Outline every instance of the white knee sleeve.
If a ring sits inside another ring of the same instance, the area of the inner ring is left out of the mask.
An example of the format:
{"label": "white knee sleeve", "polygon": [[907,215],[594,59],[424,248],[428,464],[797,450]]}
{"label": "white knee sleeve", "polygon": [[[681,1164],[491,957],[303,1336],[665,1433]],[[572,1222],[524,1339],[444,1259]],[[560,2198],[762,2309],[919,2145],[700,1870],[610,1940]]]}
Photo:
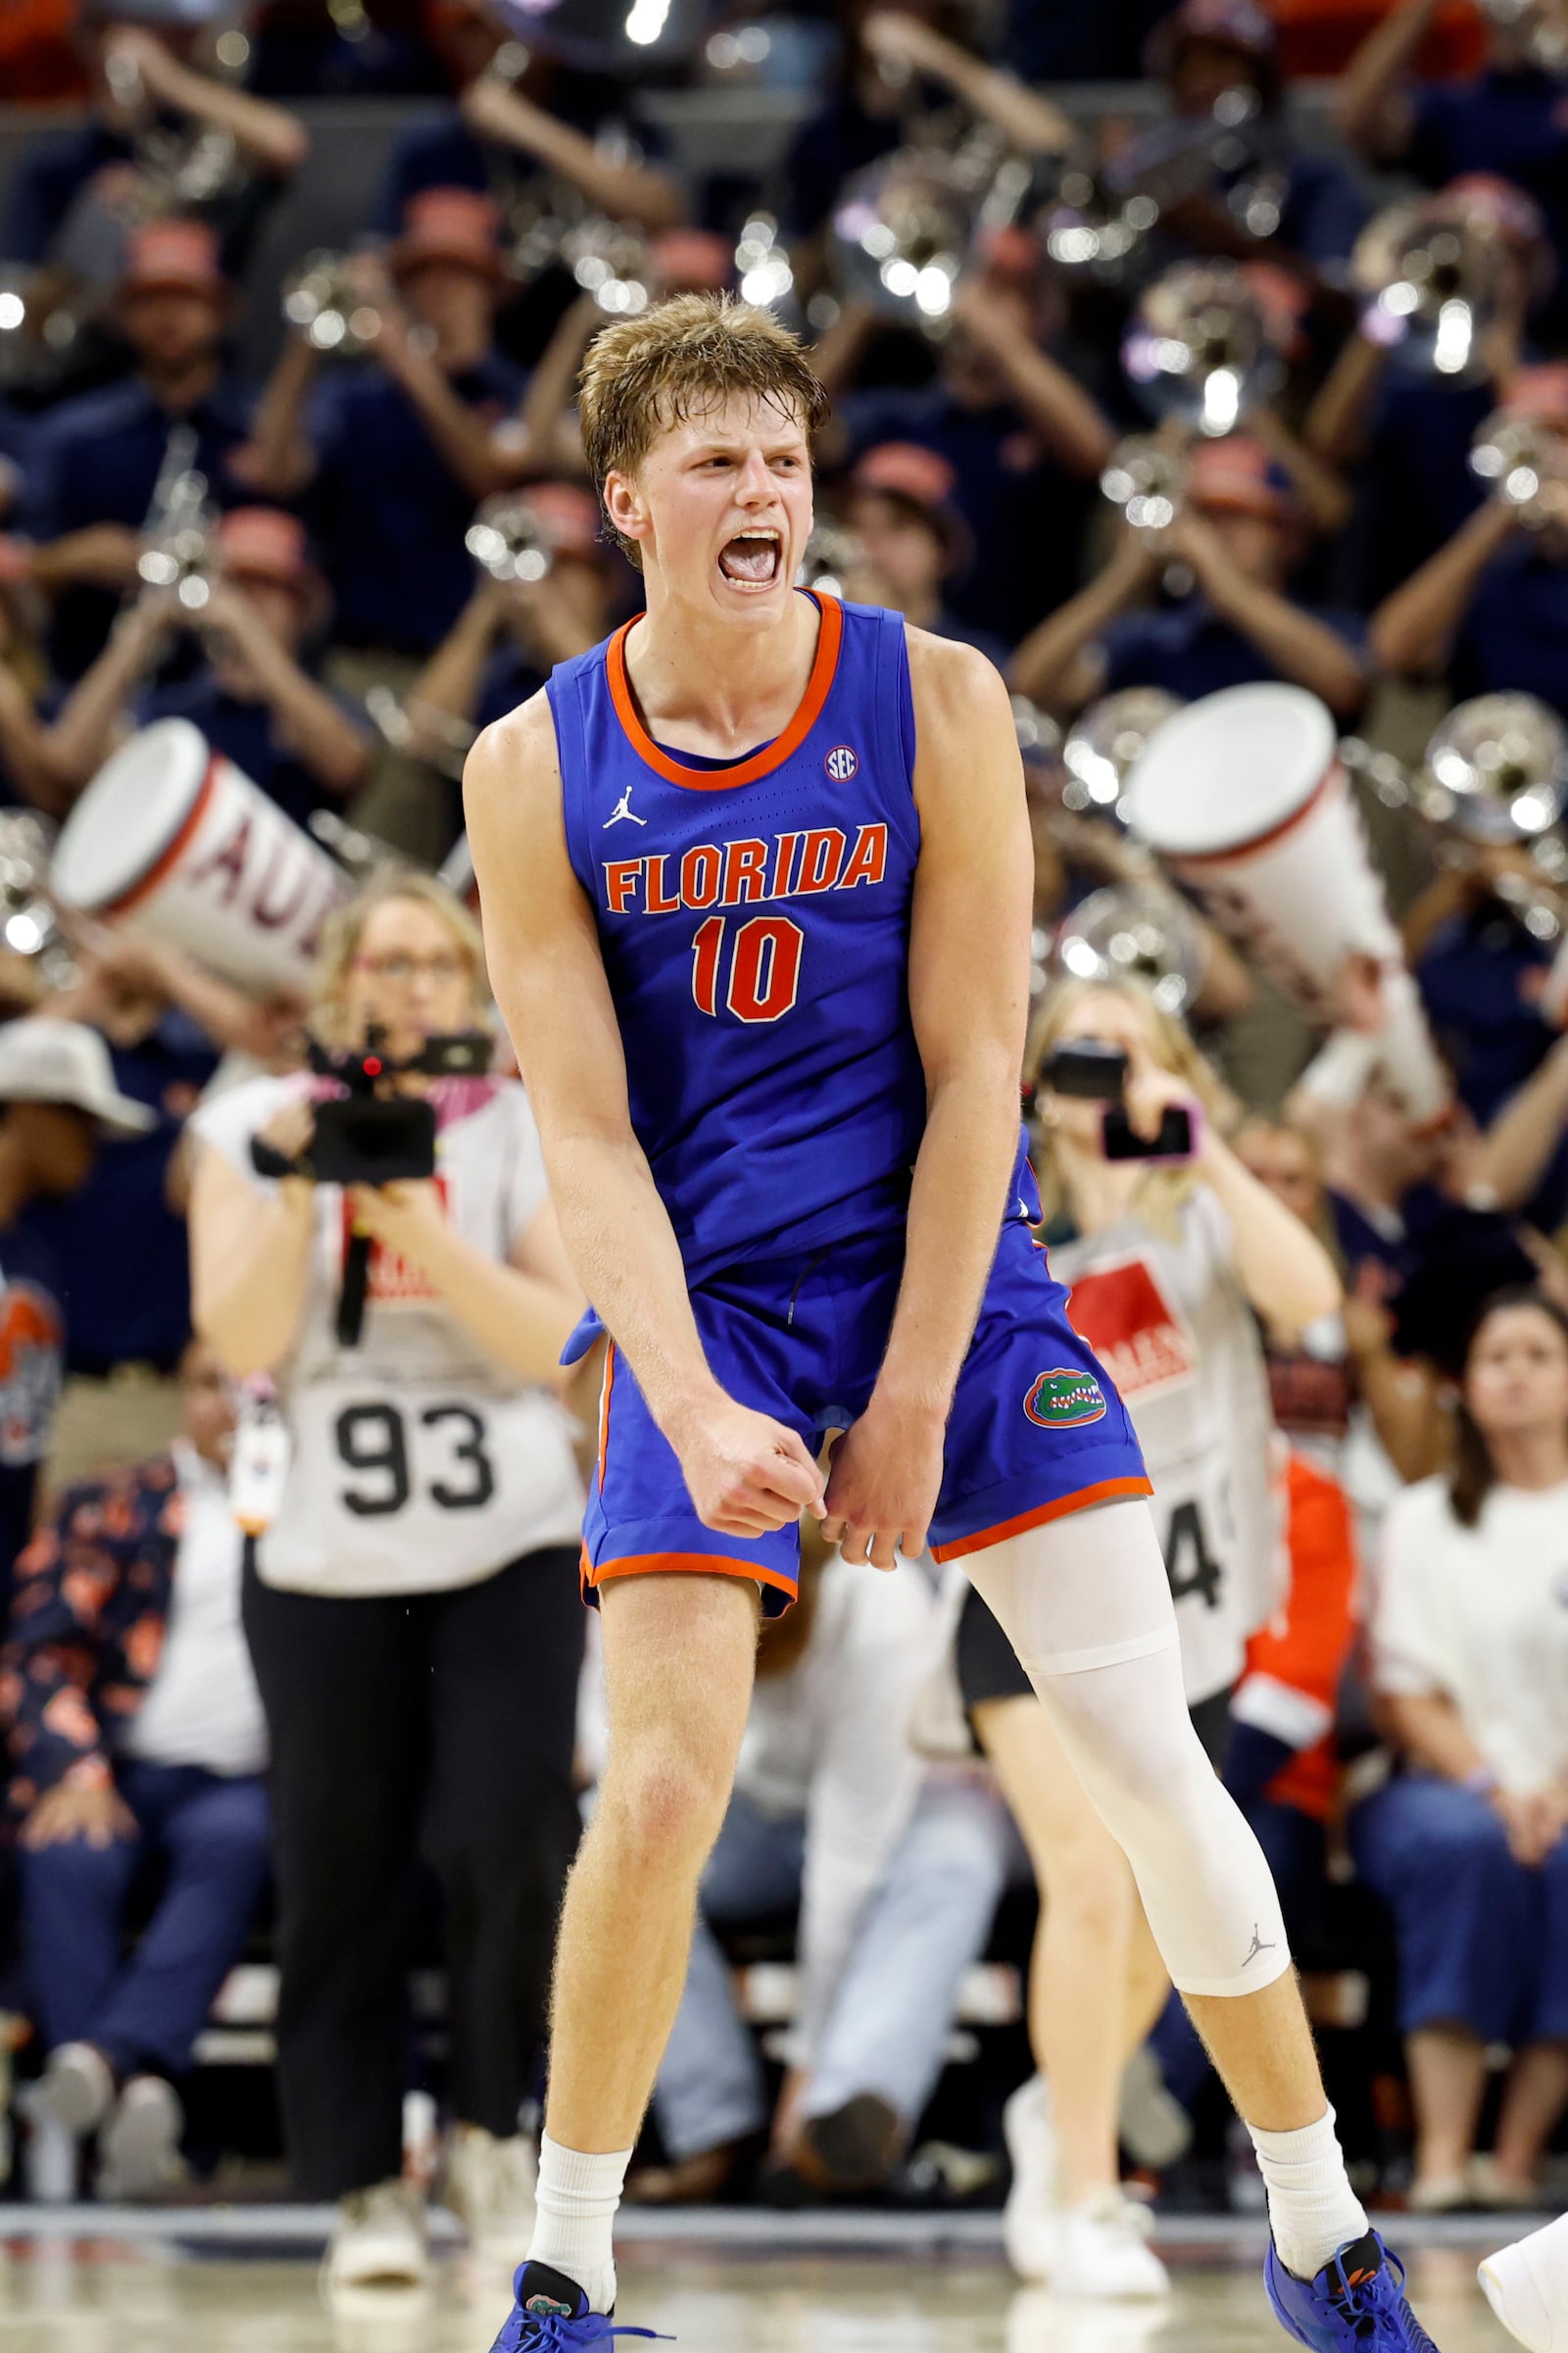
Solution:
{"label": "white knee sleeve", "polygon": [[1257,1840],[1216,1777],[1188,1716],[1174,1615],[1152,1518],[1146,1503],[1130,1501],[1070,1515],[969,1557],[963,1564],[1016,1650],[1095,1807],[1128,1855],[1154,1937],[1178,1991],[1235,1997],[1258,1990],[1286,1972],[1291,1959],[1273,1880]]}

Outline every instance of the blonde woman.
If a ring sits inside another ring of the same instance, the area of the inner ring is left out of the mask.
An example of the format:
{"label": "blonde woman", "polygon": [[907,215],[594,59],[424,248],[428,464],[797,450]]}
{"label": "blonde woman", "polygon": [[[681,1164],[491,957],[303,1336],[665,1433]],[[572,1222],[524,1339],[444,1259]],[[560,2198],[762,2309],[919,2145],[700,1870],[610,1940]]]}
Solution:
{"label": "blonde woman", "polygon": [[[248,1565],[244,1616],[271,1737],[280,1961],[279,2066],[289,2152],[301,2195],[339,2201],[329,2279],[420,2282],[429,2268],[422,2212],[401,2185],[408,1927],[421,1839],[443,1884],[450,1983],[452,2137],[447,2189],[480,2246],[513,2246],[529,2226],[532,2155],[517,2127],[537,2060],[551,1937],[577,1829],[570,1769],[583,1625],[576,1563],[582,1498],[567,1417],[552,1391],[558,1354],[580,1310],[549,1204],[538,1140],[522,1088],[514,1078],[401,1079],[432,1100],[439,1124],[436,1178],[369,1189],[258,1175],[251,1152],[257,1138],[290,1160],[307,1151],[328,1081],[301,1074],[245,1084],[202,1110],[190,1215],[195,1321],[236,1374],[272,1374],[293,1443],[281,1502]],[[363,1047],[375,1027],[389,1063],[484,1020],[489,1001],[476,926],[435,883],[402,875],[372,886],[335,919],[324,946],[312,1026],[324,1043]],[[339,1345],[335,1312],[350,1232],[371,1238],[361,1344]]]}
{"label": "blonde woman", "polygon": [[[1071,1288],[1071,1320],[1118,1383],[1147,1457],[1179,1628],[1188,1699],[1200,1734],[1218,1765],[1248,1636],[1273,1611],[1283,1568],[1268,1390],[1252,1309],[1283,1331],[1300,1331],[1338,1304],[1339,1282],[1324,1247],[1245,1168],[1220,1136],[1221,1090],[1185,1029],[1139,984],[1065,981],[1044,1003],[1030,1042],[1029,1071],[1039,1075],[1054,1047],[1087,1040],[1127,1056],[1126,1109],[1135,1128],[1152,1139],[1170,1104],[1190,1111],[1196,1150],[1183,1162],[1105,1158],[1103,1102],[1041,1091],[1036,1160],[1054,1271]],[[1017,2270],[1074,2295],[1114,2297],[1157,2294],[1166,2280],[1118,2186],[1116,2109],[1124,2061],[1152,2026],[1168,1992],[1122,1855],[1085,1796],[1057,1739],[983,1601],[971,1594],[960,1623],[957,1661],[964,1701],[1033,1856],[1046,1903],[1031,1976],[1031,2030],[1041,2073],[1015,2095],[1006,2119],[1015,2181],[1006,2219],[1008,2251]]]}

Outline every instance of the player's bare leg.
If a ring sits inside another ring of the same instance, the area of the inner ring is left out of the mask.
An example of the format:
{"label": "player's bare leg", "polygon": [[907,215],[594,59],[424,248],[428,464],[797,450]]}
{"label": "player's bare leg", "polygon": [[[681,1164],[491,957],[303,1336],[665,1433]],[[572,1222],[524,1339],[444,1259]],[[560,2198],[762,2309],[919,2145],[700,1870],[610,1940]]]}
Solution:
{"label": "player's bare leg", "polygon": [[611,1745],[596,1809],[567,1888],[557,1945],[550,2078],[535,2237],[528,2256],[572,2279],[601,2313],[614,2300],[611,2234],[615,2204],[685,1983],[699,1879],[723,1820],[751,1697],[759,1628],[759,1590],[749,1582],[723,1576],[643,1574],[608,1582],[601,1594]]}

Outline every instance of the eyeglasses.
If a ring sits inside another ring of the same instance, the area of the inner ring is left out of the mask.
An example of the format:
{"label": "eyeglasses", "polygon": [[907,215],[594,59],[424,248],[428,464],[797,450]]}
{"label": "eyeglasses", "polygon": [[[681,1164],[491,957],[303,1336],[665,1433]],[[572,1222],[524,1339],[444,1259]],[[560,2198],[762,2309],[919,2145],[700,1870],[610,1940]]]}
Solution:
{"label": "eyeglasses", "polygon": [[466,978],[468,969],[466,958],[455,952],[447,951],[420,957],[398,952],[375,956],[359,956],[354,958],[355,968],[376,979],[405,986],[419,975],[439,984]]}

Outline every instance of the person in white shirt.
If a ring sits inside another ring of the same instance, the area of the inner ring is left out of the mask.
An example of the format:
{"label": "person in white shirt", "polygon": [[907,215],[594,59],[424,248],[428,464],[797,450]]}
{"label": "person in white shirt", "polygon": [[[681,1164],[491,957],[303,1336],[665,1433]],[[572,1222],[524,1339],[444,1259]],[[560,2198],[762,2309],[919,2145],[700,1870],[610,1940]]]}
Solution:
{"label": "person in white shirt", "polygon": [[[1499,1293],[1483,1313],[1468,1352],[1451,1473],[1409,1488],[1390,1509],[1371,1629],[1373,1680],[1396,1771],[1351,1817],[1351,1845],[1360,1874],[1391,1907],[1399,1955],[1399,2025],[1406,2038],[1417,2135],[1413,2203],[1433,2211],[1473,2201],[1533,2206],[1537,2167],[1568,2098],[1568,1316],[1536,1292]],[[1473,2155],[1492,2044],[1514,2050],[1490,2163]]]}
{"label": "person in white shirt", "polygon": [[[342,1091],[328,1076],[261,1077],[207,1102],[190,1123],[199,1143],[190,1211],[194,1318],[239,1376],[271,1375],[293,1452],[280,1498],[246,1572],[245,1624],[270,1729],[280,1979],[278,2047],[286,2139],[299,2194],[339,2204],[328,2276],[334,2284],[422,2283],[430,2270],[423,2208],[401,2181],[410,1916],[423,1855],[444,1886],[451,2042],[446,2193],[485,2259],[527,2242],[534,2162],[518,2114],[534,2088],[556,1915],[580,1828],[571,1777],[575,1699],[584,1641],[578,1561],[583,1495],[570,1419],[556,1390],[558,1356],[582,1308],[556,1229],[537,1132],[521,1084],[500,1075],[425,1077],[408,1071],[389,1083],[431,1103],[437,1120],[434,1178],[347,1188],[304,1174],[320,1104]],[[436,1037],[484,1029],[490,1006],[477,927],[455,897],[430,879],[398,872],[368,885],[326,928],[312,1029],[333,1051],[368,1050],[401,1067]],[[337,1309],[353,1234],[369,1239],[360,1339],[340,1338]],[[258,1140],[295,1172],[258,1173]]]}
{"label": "person in white shirt", "polygon": [[795,2192],[862,2192],[883,2184],[941,2074],[959,1980],[984,1947],[1007,1870],[1006,1818],[974,1769],[928,1768],[911,1749],[908,1727],[943,1633],[932,1586],[920,1567],[906,1564],[895,1577],[839,1558],[806,1528],[801,1602],[762,1634],[758,1677],[730,1807],[706,1872],[686,1988],[656,2085],[655,2112],[670,2167],[632,2178],[633,2201],[665,2202],[715,2193],[747,2142],[770,2127],[760,2058],[734,2002],[730,1970],[714,1929],[756,1923],[799,1905],[799,1991],[790,2035],[791,2063],[770,2132],[770,2158]]}
{"label": "person in white shirt", "polygon": [[[213,1350],[193,1342],[179,1368],[184,1426],[170,1454],[113,1478],[68,1488],[52,1524],[23,1555],[14,1623],[0,1686],[16,1770],[10,1800],[23,1817],[20,1838],[24,1931],[34,2003],[49,2062],[28,2102],[32,2130],[76,2144],[61,2153],[73,2169],[87,2136],[98,2134],[98,2193],[117,2199],[158,2195],[178,2180],[182,2114],[176,2090],[219,1987],[243,1949],[269,1867],[265,1722],[240,1621],[242,1541],[227,1500],[227,1464],[234,1423],[231,1385]],[[122,1954],[126,1908],[134,1883],[153,1859],[165,1872],[161,1900],[128,1957]]]}

